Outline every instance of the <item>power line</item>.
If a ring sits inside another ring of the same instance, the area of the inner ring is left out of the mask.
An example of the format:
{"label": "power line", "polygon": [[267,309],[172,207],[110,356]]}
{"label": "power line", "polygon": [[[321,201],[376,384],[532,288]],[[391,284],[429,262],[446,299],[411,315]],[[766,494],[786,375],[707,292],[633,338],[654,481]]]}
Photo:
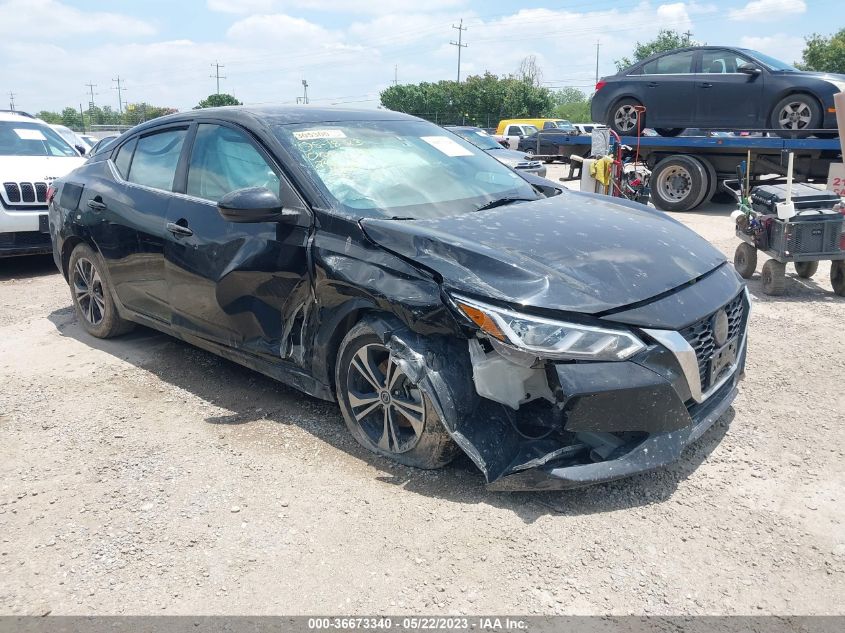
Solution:
{"label": "power line", "polygon": [[220,68],[225,68],[225,66],[220,64],[216,61],[216,62],[211,64],[212,67],[215,68],[215,74],[209,76],[212,78],[216,78],[216,94],[220,94],[220,78],[226,79],[226,76],[220,76]]}
{"label": "power line", "polygon": [[116,82],[116,87],[111,88],[117,90],[119,102],[119,113],[122,114],[123,112],[123,108],[122,91],[127,89],[121,85],[121,79],[119,76],[111,81]]}
{"label": "power line", "polygon": [[461,49],[467,47],[468,45],[462,43],[462,36],[463,32],[468,30],[468,27],[463,27],[463,19],[461,19],[458,26],[452,25],[452,28],[458,30],[458,42],[450,41],[450,45],[456,46],[458,51],[457,76],[457,83],[460,83],[461,65]]}

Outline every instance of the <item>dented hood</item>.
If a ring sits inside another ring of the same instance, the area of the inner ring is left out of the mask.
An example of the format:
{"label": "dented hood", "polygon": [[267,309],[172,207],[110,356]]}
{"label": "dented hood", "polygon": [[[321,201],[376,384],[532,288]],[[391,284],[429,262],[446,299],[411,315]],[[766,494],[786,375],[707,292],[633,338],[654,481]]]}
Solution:
{"label": "dented hood", "polygon": [[700,236],[664,214],[638,204],[621,202],[607,197],[576,193],[565,193],[552,198],[512,204],[481,212],[429,220],[362,219],[361,224],[368,237],[383,247],[442,275],[445,288],[532,307],[595,313],[649,299],[703,275],[724,263],[724,256]]}

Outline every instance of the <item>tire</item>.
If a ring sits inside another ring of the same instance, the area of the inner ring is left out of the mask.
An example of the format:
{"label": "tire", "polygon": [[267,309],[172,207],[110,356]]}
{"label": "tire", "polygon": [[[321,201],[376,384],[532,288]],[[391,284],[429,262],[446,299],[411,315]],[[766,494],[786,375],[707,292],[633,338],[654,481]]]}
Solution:
{"label": "tire", "polygon": [[665,137],[675,137],[681,134],[686,128],[655,128],[655,130],[660,136]]}
{"label": "tire", "polygon": [[610,110],[607,122],[608,127],[621,136],[637,136],[638,128],[640,132],[646,127],[645,114],[641,116],[637,112],[633,110],[633,106],[642,106],[640,102],[634,99],[627,98],[621,100],[614,104]]}
{"label": "tire", "polygon": [[779,136],[786,138],[796,137],[803,138],[810,136],[808,132],[801,131],[821,128],[823,115],[821,107],[815,98],[805,93],[791,94],[779,101],[774,107],[770,116],[770,125]]}
{"label": "tire", "polygon": [[530,156],[532,156],[536,155],[536,152],[534,148],[526,148],[524,151],[524,153]]}
{"label": "tire", "polygon": [[743,279],[750,279],[756,270],[757,262],[757,249],[745,242],[741,242],[736,248],[734,256],[734,265],[737,272]]}
{"label": "tire", "polygon": [[[338,401],[348,429],[357,442],[372,452],[392,459],[407,466],[425,469],[440,468],[451,462],[460,451],[441,423],[427,396],[405,376],[391,358],[389,352],[369,325],[363,322],[353,327],[343,340],[338,353],[335,376]],[[389,380],[393,385],[393,390],[384,388]]]}
{"label": "tire", "polygon": [[785,287],[785,264],[772,259],[766,261],[762,269],[761,277],[763,292],[768,295],[777,296],[783,294]]}
{"label": "tire", "polygon": [[717,191],[718,187],[718,177],[715,168],[710,161],[702,157],[696,157],[696,159],[704,166],[707,177],[707,187],[704,196],[699,204],[704,204],[710,202]]}
{"label": "tire", "polygon": [[840,296],[845,296],[845,260],[840,260],[838,261],[832,261],[831,264],[830,278],[831,284],[835,293]]}
{"label": "tire", "polygon": [[131,330],[135,325],[119,316],[107,279],[103,274],[104,266],[101,257],[85,244],[79,244],[71,253],[68,265],[68,277],[72,300],[79,323],[86,332],[95,337],[105,339],[121,335]]}
{"label": "tire", "polygon": [[801,278],[806,279],[811,279],[818,269],[819,263],[818,261],[812,261],[808,262],[796,262],[795,265],[796,274]]}
{"label": "tire", "polygon": [[681,155],[673,155],[662,160],[658,163],[652,173],[650,181],[652,201],[657,208],[667,211],[688,211],[698,206],[706,195],[708,187],[707,171],[702,163],[693,157]]}

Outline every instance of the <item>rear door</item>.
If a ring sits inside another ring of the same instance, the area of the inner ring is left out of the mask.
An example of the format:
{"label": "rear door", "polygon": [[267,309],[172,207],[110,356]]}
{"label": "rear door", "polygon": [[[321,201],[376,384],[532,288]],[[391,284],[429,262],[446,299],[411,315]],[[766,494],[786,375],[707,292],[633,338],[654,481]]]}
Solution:
{"label": "rear door", "polygon": [[164,270],[165,218],[172,193],[177,168],[187,133],[187,123],[158,129],[130,139],[117,148],[109,163],[113,178],[105,179],[84,190],[80,206],[88,216],[85,222],[104,259],[118,299],[129,309],[163,323],[169,323],[170,315]]}
{"label": "rear door", "polygon": [[639,75],[628,77],[636,80],[642,102],[646,109],[645,117],[649,127],[688,127],[692,124],[695,110],[694,101],[696,76],[693,71],[696,51],[682,51],[661,56],[644,65]]}
{"label": "rear door", "polygon": [[223,122],[204,122],[197,125],[180,187],[181,195],[175,196],[166,217],[170,232],[165,248],[166,270],[173,327],[183,332],[255,354],[279,358],[282,335],[287,321],[296,317],[285,309],[294,290],[308,285],[307,244],[310,227],[309,215],[303,210],[300,223],[293,225],[274,222],[235,223],[224,220],[217,210],[217,201],[229,192],[248,187],[265,187],[279,194],[281,187],[290,187],[266,150],[243,129]]}
{"label": "rear door", "polygon": [[696,80],[696,99],[697,117],[701,127],[744,128],[759,128],[764,81],[764,73],[756,76],[738,72],[738,67],[745,63],[751,63],[750,59],[744,57],[729,49],[704,49],[701,53]]}

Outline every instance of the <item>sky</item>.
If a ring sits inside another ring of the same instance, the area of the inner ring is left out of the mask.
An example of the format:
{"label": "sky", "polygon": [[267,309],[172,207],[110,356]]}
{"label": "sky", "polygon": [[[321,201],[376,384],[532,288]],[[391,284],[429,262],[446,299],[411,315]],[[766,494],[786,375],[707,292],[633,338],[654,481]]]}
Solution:
{"label": "sky", "polygon": [[788,62],[799,60],[805,36],[814,32],[829,34],[843,26],[841,0],[701,0],[678,2],[585,0],[524,2],[503,0],[133,0],[0,0],[0,23],[4,26],[0,49],[0,107],[5,108],[12,91],[17,109],[35,112],[89,104],[91,82],[96,105],[119,107],[115,79],[121,78],[124,102],[143,102],[186,110],[217,89],[212,63],[221,63],[220,91],[231,93],[246,104],[293,103],[302,95],[302,79],[307,80],[311,104],[377,108],[379,92],[397,80],[403,84],[457,78],[456,24],[464,24],[461,76],[489,71],[496,74],[515,73],[522,59],[534,54],[542,71],[542,82],[552,89],[571,85],[589,92],[595,81],[596,45],[599,41],[599,74],[613,74],[615,60],[630,54],[636,42],[652,39],[660,27],[692,32],[693,39],[712,45],[732,45],[753,48]]}

